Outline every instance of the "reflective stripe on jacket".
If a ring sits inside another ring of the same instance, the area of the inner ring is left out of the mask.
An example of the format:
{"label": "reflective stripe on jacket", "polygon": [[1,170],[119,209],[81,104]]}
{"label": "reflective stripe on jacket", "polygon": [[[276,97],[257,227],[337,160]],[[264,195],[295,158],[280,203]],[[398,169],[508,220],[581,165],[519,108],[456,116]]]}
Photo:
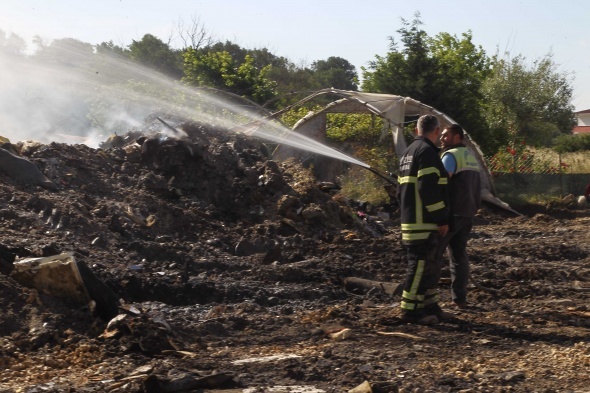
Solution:
{"label": "reflective stripe on jacket", "polygon": [[406,150],[400,159],[398,197],[401,209],[402,244],[417,244],[424,243],[432,232],[437,231],[438,226],[448,224],[449,214],[446,186],[448,179],[448,175],[438,155],[438,149],[431,141],[418,135]]}
{"label": "reflective stripe on jacket", "polygon": [[456,164],[456,169],[449,181],[449,189],[452,215],[471,218],[474,217],[481,205],[481,187],[480,170],[476,157],[463,145],[459,145],[444,151],[441,158],[450,153],[454,157]]}

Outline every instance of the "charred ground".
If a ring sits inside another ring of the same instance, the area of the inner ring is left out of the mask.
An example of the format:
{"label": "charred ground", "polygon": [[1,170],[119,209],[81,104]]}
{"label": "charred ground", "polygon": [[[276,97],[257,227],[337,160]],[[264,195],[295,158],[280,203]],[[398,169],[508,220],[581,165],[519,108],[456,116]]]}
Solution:
{"label": "charred ground", "polygon": [[[308,391],[345,392],[367,381],[373,392],[583,392],[590,384],[590,311],[588,304],[590,285],[590,209],[563,205],[522,207],[520,217],[486,205],[477,216],[471,247],[473,279],[493,292],[471,288],[470,307],[457,313],[457,320],[427,327],[399,323],[399,299],[383,286],[371,289],[347,286],[347,277],[397,284],[404,278],[405,264],[396,215],[358,214],[355,203],[316,181],[310,172],[297,163],[271,161],[268,148],[258,140],[217,131],[193,124],[183,127],[189,138],[180,141],[132,133],[109,141],[99,150],[80,145],[21,143],[8,147],[37,165],[55,186],[54,190],[20,183],[16,174],[0,174],[1,267],[0,282],[0,392],[267,391]],[[111,323],[96,311],[21,285],[9,276],[12,263],[23,258],[55,255],[70,250],[122,299],[121,316]],[[444,270],[440,288],[443,304],[449,303],[448,269]],[[250,358],[279,356],[256,361]]]}

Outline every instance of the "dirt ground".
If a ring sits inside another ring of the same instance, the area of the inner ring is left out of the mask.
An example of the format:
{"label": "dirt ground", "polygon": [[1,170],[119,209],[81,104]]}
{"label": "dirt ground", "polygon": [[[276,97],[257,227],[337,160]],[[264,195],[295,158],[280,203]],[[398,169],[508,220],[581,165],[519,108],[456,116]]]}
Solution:
{"label": "dirt ground", "polygon": [[[428,327],[400,323],[399,298],[391,289],[404,278],[405,261],[396,214],[374,206],[361,213],[356,202],[344,199],[331,185],[317,182],[308,170],[293,162],[273,162],[264,144],[243,136],[232,136],[193,124],[183,126],[189,139],[182,141],[151,137],[143,141],[134,133],[108,141],[99,150],[80,145],[22,143],[4,147],[36,164],[54,186],[23,185],[17,173],[0,173],[0,392],[440,392],[590,392],[590,208],[561,204],[522,207],[522,217],[486,205],[479,213],[470,246],[474,284],[470,288],[468,309],[454,311],[449,305],[449,271],[445,266],[440,286],[441,304],[457,314],[455,319]],[[68,251],[121,300],[114,312],[99,301],[73,305],[71,300],[38,288],[28,288],[10,275],[15,263],[27,258],[52,256]]]}

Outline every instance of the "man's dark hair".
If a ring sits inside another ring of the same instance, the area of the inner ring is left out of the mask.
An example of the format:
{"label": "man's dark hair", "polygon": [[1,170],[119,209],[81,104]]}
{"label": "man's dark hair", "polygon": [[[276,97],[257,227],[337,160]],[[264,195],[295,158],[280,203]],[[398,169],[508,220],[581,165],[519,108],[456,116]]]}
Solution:
{"label": "man's dark hair", "polygon": [[428,134],[434,131],[439,126],[439,122],[437,117],[433,115],[423,115],[418,119],[416,127],[420,135]]}
{"label": "man's dark hair", "polygon": [[451,132],[452,136],[459,135],[461,140],[465,139],[464,138],[464,131],[460,125],[456,124],[453,124],[445,128]]}

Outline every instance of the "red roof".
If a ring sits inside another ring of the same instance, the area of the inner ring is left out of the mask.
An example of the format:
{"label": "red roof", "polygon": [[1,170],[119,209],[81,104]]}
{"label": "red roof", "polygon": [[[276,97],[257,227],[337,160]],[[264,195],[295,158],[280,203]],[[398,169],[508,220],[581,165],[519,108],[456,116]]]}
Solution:
{"label": "red roof", "polygon": [[590,133],[590,126],[575,126],[572,131],[573,131],[573,134],[588,133]]}
{"label": "red roof", "polygon": [[590,113],[590,109],[586,109],[588,110],[577,111],[579,112],[573,112],[576,114],[581,114]]}

